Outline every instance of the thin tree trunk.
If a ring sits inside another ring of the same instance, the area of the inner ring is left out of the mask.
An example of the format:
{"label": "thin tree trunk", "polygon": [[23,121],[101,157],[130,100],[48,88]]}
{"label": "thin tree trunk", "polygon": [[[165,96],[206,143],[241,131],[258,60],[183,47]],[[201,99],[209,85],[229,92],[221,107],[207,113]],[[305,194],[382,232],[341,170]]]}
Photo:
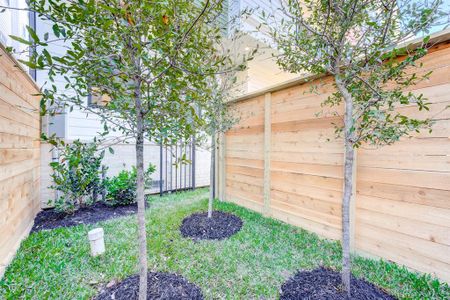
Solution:
{"label": "thin tree trunk", "polygon": [[144,180],[144,165],[143,161],[144,153],[144,134],[143,123],[142,108],[140,86],[138,83],[135,90],[136,120],[137,131],[136,138],[136,157],[137,179],[136,195],[138,207],[137,217],[138,223],[139,247],[139,273],[140,277],[139,284],[139,300],[147,300],[147,250],[146,230],[145,209]]}
{"label": "thin tree trunk", "polygon": [[351,274],[350,239],[350,205],[353,189],[354,142],[354,133],[353,125],[354,127],[353,114],[353,101],[352,97],[340,79],[336,78],[336,81],[338,88],[343,96],[345,101],[345,109],[344,126],[345,136],[344,140],[345,144],[344,184],[344,190],[342,204],[342,229],[343,233],[342,240],[342,250],[343,254],[342,261],[342,283],[345,291],[350,298],[351,294],[351,286],[350,282]]}
{"label": "thin tree trunk", "polygon": [[215,128],[213,127],[211,131],[211,153],[210,174],[210,190],[208,208],[208,218],[212,218],[213,204],[214,193],[215,181],[215,175],[214,177],[215,169],[215,161],[216,145]]}

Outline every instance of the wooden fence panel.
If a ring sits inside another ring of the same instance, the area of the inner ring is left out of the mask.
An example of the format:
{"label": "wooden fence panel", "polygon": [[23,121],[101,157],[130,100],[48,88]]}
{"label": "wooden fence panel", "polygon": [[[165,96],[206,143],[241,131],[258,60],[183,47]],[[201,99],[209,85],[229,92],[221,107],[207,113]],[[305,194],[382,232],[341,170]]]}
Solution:
{"label": "wooden fence panel", "polygon": [[[344,149],[342,139],[336,139],[334,124],[340,124],[343,108],[324,108],[320,105],[334,90],[332,78],[323,77],[305,82],[291,83],[235,101],[232,105],[241,116],[240,122],[227,133],[225,145],[221,150],[225,153],[226,167],[221,174],[226,174],[226,199],[284,221],[304,228],[327,238],[341,239],[341,207],[342,201]],[[431,273],[450,283],[450,109],[446,109],[450,104],[450,64],[446,58],[450,57],[449,41],[436,45],[422,61],[424,65],[421,73],[433,71],[431,78],[409,89],[417,93],[423,93],[430,101],[429,110],[420,111],[413,105],[398,107],[400,112],[416,118],[430,118],[434,120],[433,131],[416,133],[410,138],[405,138],[391,146],[376,148],[365,145],[357,150],[356,184],[352,213],[352,247],[357,252],[394,261],[416,270]]]}
{"label": "wooden fence panel", "polygon": [[[343,184],[342,180],[343,142],[335,139],[333,122],[341,122],[334,112],[341,113],[341,108],[325,111],[321,108],[318,99],[325,100],[330,94],[332,86],[330,80],[317,80],[310,84],[297,86],[272,93],[271,117],[272,121],[271,150],[271,186],[270,215],[290,223],[292,223],[319,234],[328,238],[339,239],[341,228],[341,209],[340,204]],[[314,85],[319,87],[313,94],[309,88]]]}
{"label": "wooden fence panel", "polygon": [[264,163],[264,155],[263,151],[264,145],[264,97],[262,96],[248,101],[237,103],[236,110],[239,114],[239,123],[226,133],[224,142],[226,151],[225,156],[226,181],[225,194],[225,198],[230,201],[234,202],[259,212],[263,212],[263,193],[264,171],[263,167]]}
{"label": "wooden fence panel", "polygon": [[16,63],[0,46],[0,196],[0,278],[7,265],[11,260],[20,244],[21,240],[27,235],[32,226],[35,215],[40,210],[39,183],[40,155],[40,131],[39,98],[30,95],[38,93],[38,88],[21,68],[17,67]]}
{"label": "wooden fence panel", "polygon": [[380,148],[364,147],[358,150],[357,190],[355,218],[355,243],[356,249],[404,264],[415,269],[434,274],[450,282],[450,109],[445,109],[450,103],[450,73],[440,77],[440,70],[447,68],[448,60],[443,58],[450,58],[450,48],[441,46],[438,51],[433,51],[423,59],[425,69],[433,72],[429,80],[418,86],[412,87],[414,92],[423,93],[430,104],[430,110],[421,112],[412,106],[404,107],[398,110],[412,117],[423,118],[432,118],[435,122],[432,132],[416,134],[411,138],[405,138],[393,145]]}

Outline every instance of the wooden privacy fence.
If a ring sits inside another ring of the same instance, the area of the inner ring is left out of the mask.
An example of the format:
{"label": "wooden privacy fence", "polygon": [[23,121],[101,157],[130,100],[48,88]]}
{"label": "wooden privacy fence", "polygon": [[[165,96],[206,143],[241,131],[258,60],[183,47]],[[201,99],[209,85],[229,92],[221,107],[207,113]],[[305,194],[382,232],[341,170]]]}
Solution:
{"label": "wooden privacy fence", "polygon": [[11,260],[20,244],[21,240],[27,235],[33,224],[34,217],[40,208],[39,189],[40,143],[40,130],[39,99],[30,95],[38,93],[38,89],[32,80],[21,68],[17,67],[17,62],[5,52],[4,48],[0,44],[0,196],[0,278],[7,265]]}
{"label": "wooden privacy fence", "polygon": [[[314,232],[326,238],[341,239],[341,203],[342,199],[344,150],[342,139],[336,139],[333,123],[341,124],[342,120],[320,105],[334,90],[332,77],[324,77],[308,82],[300,80],[238,99],[231,104],[239,115],[241,121],[223,136],[219,152],[219,197]],[[440,43],[433,47],[428,55],[422,59],[424,66],[418,73],[433,71],[430,79],[410,88],[416,92],[425,94],[431,104],[429,111],[419,112],[413,104],[399,108],[403,113],[421,118],[432,117],[435,121],[432,133],[423,132],[404,139],[393,145],[376,149],[369,146],[358,148],[354,198],[352,202],[352,247],[356,252],[384,258],[423,272],[432,273],[450,283],[450,109],[444,110],[450,103],[450,43],[441,37]],[[311,85],[319,85],[318,91],[314,94],[310,92]],[[342,108],[337,108],[338,113],[342,113]],[[316,114],[324,109],[323,115]]]}

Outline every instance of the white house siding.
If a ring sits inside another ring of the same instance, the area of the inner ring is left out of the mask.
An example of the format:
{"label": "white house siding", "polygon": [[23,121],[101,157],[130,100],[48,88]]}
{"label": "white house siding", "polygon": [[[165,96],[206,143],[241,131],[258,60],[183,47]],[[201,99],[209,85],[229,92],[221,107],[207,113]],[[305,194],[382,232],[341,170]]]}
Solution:
{"label": "white house siding", "polygon": [[209,186],[210,184],[210,161],[211,163],[210,156],[210,151],[203,148],[201,148],[197,147],[196,152],[196,186],[199,187]]}
{"label": "white house siding", "polygon": [[47,143],[41,143],[41,154],[40,177],[40,190],[41,204],[41,208],[46,208],[50,206],[49,201],[55,199],[55,191],[49,188],[52,183],[51,180],[51,176],[52,170],[49,164],[52,162],[53,155],[52,150],[53,146]]}

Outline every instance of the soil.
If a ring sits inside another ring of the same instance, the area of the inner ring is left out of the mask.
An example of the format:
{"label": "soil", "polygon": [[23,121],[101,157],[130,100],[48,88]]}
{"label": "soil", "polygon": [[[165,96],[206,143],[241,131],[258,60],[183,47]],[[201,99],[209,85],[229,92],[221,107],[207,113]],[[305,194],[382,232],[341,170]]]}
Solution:
{"label": "soil", "polygon": [[59,212],[53,209],[44,210],[38,213],[34,221],[32,232],[37,232],[42,230],[58,228],[59,227],[68,227],[83,224],[92,224],[101,221],[122,216],[133,214],[137,212],[137,204],[133,204],[124,206],[119,206],[115,207],[109,206],[101,202],[98,202],[90,206],[80,209],[71,214],[63,213],[65,212]]}
{"label": "soil", "polygon": [[[181,276],[176,274],[149,272],[148,277],[147,299],[185,299],[200,300],[204,298],[199,287],[189,282]],[[94,300],[109,300],[113,299],[118,300],[131,300],[138,299],[139,285],[139,275],[134,275],[102,291]]]}
{"label": "soil", "polygon": [[[334,300],[349,299],[346,294],[342,291],[341,278],[341,273],[322,267],[311,271],[300,271],[284,283],[281,288],[280,295],[280,300],[307,299],[321,299]],[[396,298],[388,294],[376,286],[362,279],[358,279],[352,276],[351,281],[351,299],[372,300],[387,300],[396,299]]]}
{"label": "soil", "polygon": [[209,239],[212,240],[220,240],[231,236],[239,231],[243,224],[242,220],[239,217],[232,214],[218,211],[214,211],[211,218],[207,218],[207,212],[203,213],[196,213],[189,216],[184,219],[180,228],[181,234],[185,237],[189,237],[195,240]]}

